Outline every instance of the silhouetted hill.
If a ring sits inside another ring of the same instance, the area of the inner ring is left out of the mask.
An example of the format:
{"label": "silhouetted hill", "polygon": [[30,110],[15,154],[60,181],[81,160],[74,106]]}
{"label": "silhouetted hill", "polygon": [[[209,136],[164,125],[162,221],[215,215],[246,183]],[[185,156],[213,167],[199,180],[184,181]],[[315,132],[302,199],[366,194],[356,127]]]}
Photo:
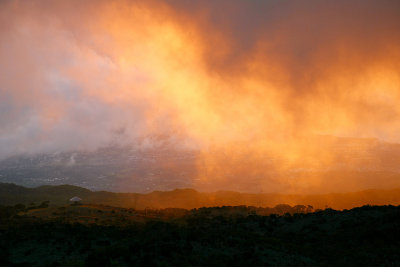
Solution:
{"label": "silhouetted hill", "polygon": [[[0,266],[400,266],[400,206],[365,206],[343,211],[328,209],[312,212],[304,210],[285,212],[290,206],[280,204],[273,209],[267,209],[241,206],[204,208],[189,210],[172,209],[156,210],[138,210],[96,205],[70,205],[49,207],[43,206],[25,209],[22,205],[4,207],[0,206]],[[179,192],[184,194],[191,190],[184,190]]]}
{"label": "silhouetted hill", "polygon": [[149,194],[127,193],[117,193],[102,191],[94,192],[84,188],[69,185],[51,186],[43,186],[36,188],[27,188],[13,184],[6,184],[0,183],[0,205],[14,205],[19,203],[26,204],[48,201],[52,204],[61,205],[68,204],[70,198],[77,196],[83,199],[83,203],[90,203],[133,208],[137,209],[154,208],[152,209],[171,208],[183,208],[188,209],[204,207],[221,206],[237,206],[241,205],[261,207],[272,207],[284,203],[292,206],[297,205],[311,205],[315,208],[323,208],[330,207],[336,209],[346,209],[366,205],[400,205],[400,189],[383,190],[373,189],[350,193],[343,193],[311,195],[260,194],[253,194],[224,191],[209,193],[199,192],[192,189],[178,189],[171,191],[155,191]]}

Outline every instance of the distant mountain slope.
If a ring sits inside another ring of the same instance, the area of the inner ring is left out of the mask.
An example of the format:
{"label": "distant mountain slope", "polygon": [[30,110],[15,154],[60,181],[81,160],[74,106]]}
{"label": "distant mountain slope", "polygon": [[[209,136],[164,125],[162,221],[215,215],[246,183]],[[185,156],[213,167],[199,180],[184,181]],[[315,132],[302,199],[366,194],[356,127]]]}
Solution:
{"label": "distant mountain slope", "polygon": [[374,205],[400,205],[400,189],[382,190],[373,189],[350,193],[343,193],[312,195],[257,194],[253,194],[225,191],[206,193],[199,192],[192,189],[178,189],[171,191],[155,191],[148,194],[126,193],[117,193],[102,191],[94,192],[84,188],[69,185],[51,186],[43,186],[35,188],[27,188],[13,184],[0,183],[0,205],[13,205],[18,203],[29,204],[33,202],[36,203],[49,200],[51,204],[61,205],[68,204],[70,197],[79,196],[86,203],[91,203],[140,209],[151,208],[155,209],[164,208],[184,208],[188,209],[204,207],[221,206],[235,206],[242,205],[262,207],[272,207],[279,204],[300,205],[311,205],[315,208],[324,208],[328,207],[336,209],[347,209],[369,204]]}
{"label": "distant mountain slope", "polygon": [[[258,193],[263,192],[302,192],[307,194],[348,191],[358,191],[370,188],[388,189],[393,188],[400,188],[400,144],[389,143],[369,138],[342,138],[331,136],[311,136],[298,141],[307,145],[298,160],[291,160],[283,153],[267,150],[257,153],[243,143],[220,146],[214,146],[207,151],[177,149],[174,145],[164,145],[143,149],[135,145],[123,147],[115,146],[104,147],[93,151],[68,151],[53,153],[16,155],[0,160],[0,183],[14,183],[29,187],[69,184],[87,188],[97,191],[105,190],[115,192],[131,192],[148,193],[156,190],[165,191],[177,188],[194,188],[201,191],[225,190]],[[149,138],[150,143],[164,140],[164,137]]]}

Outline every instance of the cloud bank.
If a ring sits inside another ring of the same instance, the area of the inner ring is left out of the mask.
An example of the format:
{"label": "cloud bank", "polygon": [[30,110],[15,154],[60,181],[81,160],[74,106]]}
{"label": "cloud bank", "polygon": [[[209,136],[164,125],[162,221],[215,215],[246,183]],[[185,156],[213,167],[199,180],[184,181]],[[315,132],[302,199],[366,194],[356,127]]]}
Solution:
{"label": "cloud bank", "polygon": [[[170,134],[188,144],[204,149],[204,162],[220,163],[208,155],[211,146],[225,151],[242,150],[256,158],[267,153],[279,153],[296,162],[315,144],[303,141],[305,137],[322,134],[358,137],[373,137],[392,142],[399,142],[400,120],[400,5],[397,1],[147,1],[6,1],[0,3],[0,157],[23,152],[44,152],[78,149],[92,149],[113,142],[129,143],[139,137],[151,134]],[[330,161],[330,155],[322,155],[324,164]]]}

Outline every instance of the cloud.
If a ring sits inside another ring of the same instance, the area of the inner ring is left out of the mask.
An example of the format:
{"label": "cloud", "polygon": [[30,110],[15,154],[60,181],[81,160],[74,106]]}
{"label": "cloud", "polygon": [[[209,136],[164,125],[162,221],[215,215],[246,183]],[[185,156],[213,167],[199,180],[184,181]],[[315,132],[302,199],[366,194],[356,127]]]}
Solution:
{"label": "cloud", "polygon": [[[400,117],[400,34],[399,3],[394,1],[179,1],[37,1],[1,1],[0,6],[0,138],[1,156],[24,152],[40,152],[81,148],[93,149],[116,139],[128,143],[143,135],[154,134],[171,134],[182,140],[202,147],[205,162],[214,161],[216,165],[222,164],[217,158],[208,156],[209,148],[217,146],[226,151],[245,149],[255,159],[267,153],[279,153],[294,162],[299,161],[312,144],[303,142],[305,136],[320,134],[361,137],[374,137],[399,143]],[[330,161],[330,155],[322,155],[324,165]]]}

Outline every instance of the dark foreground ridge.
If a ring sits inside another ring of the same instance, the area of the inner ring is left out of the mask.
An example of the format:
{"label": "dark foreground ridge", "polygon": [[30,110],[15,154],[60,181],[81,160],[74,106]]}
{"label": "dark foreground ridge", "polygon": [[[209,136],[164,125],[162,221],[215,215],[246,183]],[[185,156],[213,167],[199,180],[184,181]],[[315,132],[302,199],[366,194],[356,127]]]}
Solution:
{"label": "dark foreground ridge", "polygon": [[89,204],[98,204],[138,209],[155,209],[176,208],[191,209],[203,207],[228,206],[237,206],[241,205],[261,207],[272,207],[284,203],[292,206],[299,205],[310,205],[317,209],[324,209],[328,207],[339,210],[348,209],[365,205],[400,205],[400,189],[373,189],[356,192],[346,193],[303,195],[276,194],[272,193],[266,194],[253,194],[228,191],[221,191],[210,193],[201,192],[191,189],[178,189],[170,191],[156,191],[147,194],[131,193],[117,193],[102,191],[92,191],[85,188],[70,185],[48,186],[42,186],[35,188],[28,188],[12,184],[4,183],[0,183],[0,205],[15,205],[19,203],[27,205],[33,202],[38,203],[47,200],[54,205],[64,205],[69,204],[69,199],[75,196],[82,198],[84,203]]}
{"label": "dark foreground ridge", "polygon": [[176,209],[154,210],[138,210],[97,205],[80,205],[50,206],[45,202],[39,205],[26,207],[22,204],[0,208],[0,266],[269,266],[400,266],[400,206],[365,206],[349,210],[339,211],[328,209],[312,212],[306,209],[297,212],[284,205],[280,207],[282,215],[273,214],[266,216],[258,215],[258,210],[251,207],[217,207],[188,210]]}

